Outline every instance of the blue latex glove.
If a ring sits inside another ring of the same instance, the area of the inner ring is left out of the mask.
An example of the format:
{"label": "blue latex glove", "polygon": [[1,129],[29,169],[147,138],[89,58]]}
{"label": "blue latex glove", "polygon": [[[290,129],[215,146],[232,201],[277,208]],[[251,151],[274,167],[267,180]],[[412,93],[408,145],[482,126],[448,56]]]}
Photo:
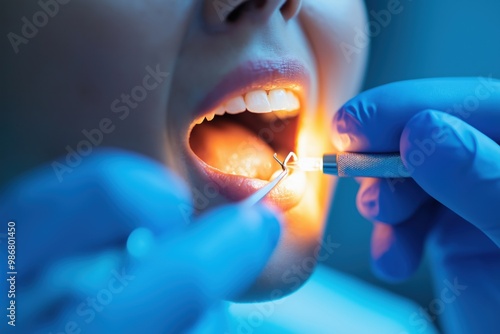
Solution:
{"label": "blue latex glove", "polygon": [[420,80],[396,83],[376,88],[361,94],[350,101],[339,111],[334,120],[334,140],[342,150],[357,152],[401,152],[404,163],[411,170],[413,179],[401,180],[362,179],[357,199],[358,208],[365,217],[375,222],[372,238],[372,263],[376,273],[387,280],[398,281],[408,277],[418,267],[426,239],[433,268],[436,297],[429,305],[430,318],[417,314],[409,320],[417,331],[441,315],[444,329],[450,333],[500,333],[500,198],[500,110],[500,82],[489,78],[457,78]]}
{"label": "blue latex glove", "polygon": [[[264,207],[242,208],[237,205],[222,207],[195,219],[191,227],[190,194],[184,184],[161,165],[144,157],[120,151],[99,151],[90,156],[60,183],[50,165],[24,177],[4,191],[0,199],[0,220],[3,232],[7,234],[7,221],[16,221],[16,269],[18,273],[16,284],[16,328],[9,327],[4,314],[0,327],[0,332],[39,333],[131,333],[177,333],[188,329],[220,300],[237,295],[246,289],[260,273],[276,245],[280,232],[279,222],[274,214]],[[6,271],[2,268],[2,310],[6,310]],[[6,264],[6,243],[4,238],[1,244],[2,263]]]}

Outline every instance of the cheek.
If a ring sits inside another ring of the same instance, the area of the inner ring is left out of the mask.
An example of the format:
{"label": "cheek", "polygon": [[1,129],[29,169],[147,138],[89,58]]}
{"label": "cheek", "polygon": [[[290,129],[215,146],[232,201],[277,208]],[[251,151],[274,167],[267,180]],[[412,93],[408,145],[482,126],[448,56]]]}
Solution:
{"label": "cheek", "polygon": [[140,1],[140,5],[135,1],[90,1],[74,0],[59,12],[57,29],[53,29],[51,36],[58,40],[64,41],[60,46],[67,52],[78,51],[75,60],[84,63],[91,58],[97,68],[102,64],[113,70],[119,71],[120,77],[109,77],[117,84],[119,80],[138,70],[143,71],[147,65],[154,66],[160,63],[164,70],[171,70],[181,45],[182,39],[188,20],[189,6],[156,1]]}
{"label": "cheek", "polygon": [[[27,39],[24,44],[19,45],[18,56],[24,60],[30,57],[34,60],[38,59],[48,63],[50,59],[75,63],[86,63],[86,59],[91,58],[95,60],[94,65],[106,64],[110,68],[125,64],[132,65],[143,66],[145,61],[154,62],[169,61],[173,62],[177,54],[194,6],[192,1],[182,1],[171,2],[155,0],[134,1],[130,0],[119,1],[115,0],[74,0],[64,5],[54,1],[57,7],[37,5],[34,1],[29,3],[16,6],[12,4],[8,5],[9,21],[2,23],[2,27],[8,26],[7,31],[11,31]],[[39,25],[40,18],[42,13],[47,19],[45,24]],[[51,16],[46,15],[46,11],[51,11]],[[32,28],[25,28],[27,22]],[[128,69],[122,68],[124,72]]]}
{"label": "cheek", "polygon": [[319,65],[321,76],[321,93],[325,109],[329,111],[332,117],[334,111],[350,98],[359,90],[365,68],[367,55],[369,50],[369,43],[357,48],[354,53],[346,52],[349,46],[355,45],[356,31],[364,29],[366,22],[366,15],[364,5],[361,0],[305,0],[301,14],[301,20],[311,42]]}
{"label": "cheek", "polygon": [[[116,131],[106,136],[106,144],[121,147],[157,157],[161,155],[157,142],[164,129],[165,110],[170,89],[167,82],[158,89],[150,93],[130,115],[125,123],[111,108],[113,102],[124,94],[130,94],[134,88],[143,85],[144,78],[148,75],[147,67],[171,74],[181,45],[184,32],[193,8],[192,1],[162,1],[74,0],[59,7],[57,15],[50,17],[46,25],[38,27],[36,35],[28,40],[27,44],[20,45],[18,54],[8,53],[6,62],[12,65],[3,79],[12,83],[8,89],[16,99],[16,109],[24,112],[30,123],[24,122],[22,132],[31,134],[33,141],[46,137],[46,128],[54,129],[49,139],[41,141],[45,147],[39,147],[40,152],[49,152],[50,158],[66,153],[65,144],[73,146],[82,139],[82,129],[95,129],[104,117],[109,118],[116,124]],[[23,35],[23,16],[33,23],[33,16],[44,10],[34,2],[27,5],[12,8],[12,18],[8,22],[8,30]],[[9,91],[4,91],[2,95],[9,96]]]}

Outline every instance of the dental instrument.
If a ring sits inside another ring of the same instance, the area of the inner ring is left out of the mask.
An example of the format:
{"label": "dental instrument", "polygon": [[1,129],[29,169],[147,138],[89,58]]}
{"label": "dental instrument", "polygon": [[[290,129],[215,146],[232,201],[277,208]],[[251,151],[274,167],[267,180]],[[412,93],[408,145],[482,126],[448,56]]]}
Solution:
{"label": "dental instrument", "polygon": [[298,159],[296,154],[291,151],[282,163],[279,159],[276,152],[273,157],[280,166],[282,168],[282,172],[271,181],[265,186],[254,193],[242,201],[241,202],[242,205],[249,207],[256,205],[266,197],[285,177],[289,175],[288,165],[292,159],[296,160]]}
{"label": "dental instrument", "polygon": [[294,152],[290,152],[286,158],[282,163],[278,158],[276,153],[273,157],[278,163],[282,169],[282,172],[265,186],[254,193],[242,201],[241,204],[248,207],[255,205],[264,199],[285,177],[289,175],[291,169],[306,172],[314,172],[321,171],[325,174],[343,177],[365,177],[388,178],[410,178],[410,172],[403,163],[399,154],[395,153],[383,154],[371,154],[349,153],[325,154],[322,158],[316,157],[299,158]]}
{"label": "dental instrument", "polygon": [[395,153],[379,154],[372,154],[352,153],[344,152],[346,153],[326,154],[321,158],[317,157],[311,158],[304,158],[296,159],[285,166],[288,168],[308,172],[322,171],[324,174],[333,175],[341,177],[364,177],[387,178],[406,178],[410,177],[410,172],[403,163],[399,154]]}

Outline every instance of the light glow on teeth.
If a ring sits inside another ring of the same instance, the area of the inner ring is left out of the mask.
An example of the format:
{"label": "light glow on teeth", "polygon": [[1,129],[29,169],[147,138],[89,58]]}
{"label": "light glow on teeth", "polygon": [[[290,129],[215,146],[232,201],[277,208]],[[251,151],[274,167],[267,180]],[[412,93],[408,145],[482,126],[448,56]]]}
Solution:
{"label": "light glow on teeth", "polygon": [[245,100],[247,108],[250,112],[259,113],[268,113],[272,111],[271,104],[270,104],[267,92],[263,90],[257,90],[259,91],[254,91],[247,94],[246,93]]}
{"label": "light glow on teeth", "polygon": [[260,114],[273,119],[277,117],[284,119],[297,116],[300,108],[300,101],[294,92],[283,89],[275,89],[268,92],[264,90],[258,90],[247,93],[245,96],[238,96],[231,99],[208,114],[196,120],[194,124],[201,124],[204,120],[211,121],[217,116],[222,116],[226,113],[231,114],[238,114],[247,111]]}
{"label": "light glow on teeth", "polygon": [[225,114],[226,110],[225,110],[224,106],[219,106],[215,111],[214,113],[217,115],[221,116]]}
{"label": "light glow on teeth", "polygon": [[288,93],[287,91],[288,101],[288,108],[285,110],[290,111],[296,110],[300,108],[300,102],[299,100],[294,93],[289,91]]}
{"label": "light glow on teeth", "polygon": [[[269,92],[268,97],[269,95],[269,100],[273,111],[287,110],[289,107],[289,97],[284,89],[277,89]],[[291,94],[295,96],[292,92]]]}
{"label": "light glow on teeth", "polygon": [[226,103],[225,107],[226,108],[222,107],[227,113],[232,114],[237,114],[246,111],[247,107],[247,106],[243,97],[241,95],[230,100]]}
{"label": "light glow on teeth", "polygon": [[273,113],[263,114],[264,119],[270,122],[275,120],[277,118],[284,120],[285,119],[293,117],[298,116],[299,112],[298,108],[297,110],[289,111],[283,110],[275,111],[271,112]]}

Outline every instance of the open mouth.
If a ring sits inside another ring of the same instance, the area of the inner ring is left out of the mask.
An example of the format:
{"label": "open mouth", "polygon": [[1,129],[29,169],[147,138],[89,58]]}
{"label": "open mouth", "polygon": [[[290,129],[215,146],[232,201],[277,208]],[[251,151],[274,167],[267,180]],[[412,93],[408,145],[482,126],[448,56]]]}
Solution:
{"label": "open mouth", "polygon": [[[296,148],[302,110],[304,86],[295,79],[289,77],[297,74],[283,73],[283,67],[278,65],[279,73],[268,66],[264,72],[256,71],[261,80],[251,80],[240,89],[228,87],[228,92],[222,94],[222,98],[216,99],[215,106],[193,121],[189,135],[189,145],[201,173],[209,180],[217,184],[220,193],[230,201],[239,201],[249,196],[275,177],[282,169],[274,160],[272,155],[276,152],[282,159]],[[299,173],[293,173],[271,192],[268,198],[274,205],[285,211],[298,204],[305,189],[305,177]],[[286,66],[285,72],[289,69],[296,72],[294,67]],[[266,77],[271,79],[265,82]],[[255,65],[251,68],[255,70]]]}
{"label": "open mouth", "polygon": [[268,181],[272,179],[274,173],[281,170],[273,160],[273,153],[277,152],[280,156],[284,156],[294,149],[294,141],[297,128],[300,103],[294,92],[283,89],[276,89],[269,92],[262,90],[252,91],[243,96],[237,96],[199,120],[192,130],[190,138],[190,144],[193,151],[200,159],[210,166],[217,169],[223,173],[248,177]]}

